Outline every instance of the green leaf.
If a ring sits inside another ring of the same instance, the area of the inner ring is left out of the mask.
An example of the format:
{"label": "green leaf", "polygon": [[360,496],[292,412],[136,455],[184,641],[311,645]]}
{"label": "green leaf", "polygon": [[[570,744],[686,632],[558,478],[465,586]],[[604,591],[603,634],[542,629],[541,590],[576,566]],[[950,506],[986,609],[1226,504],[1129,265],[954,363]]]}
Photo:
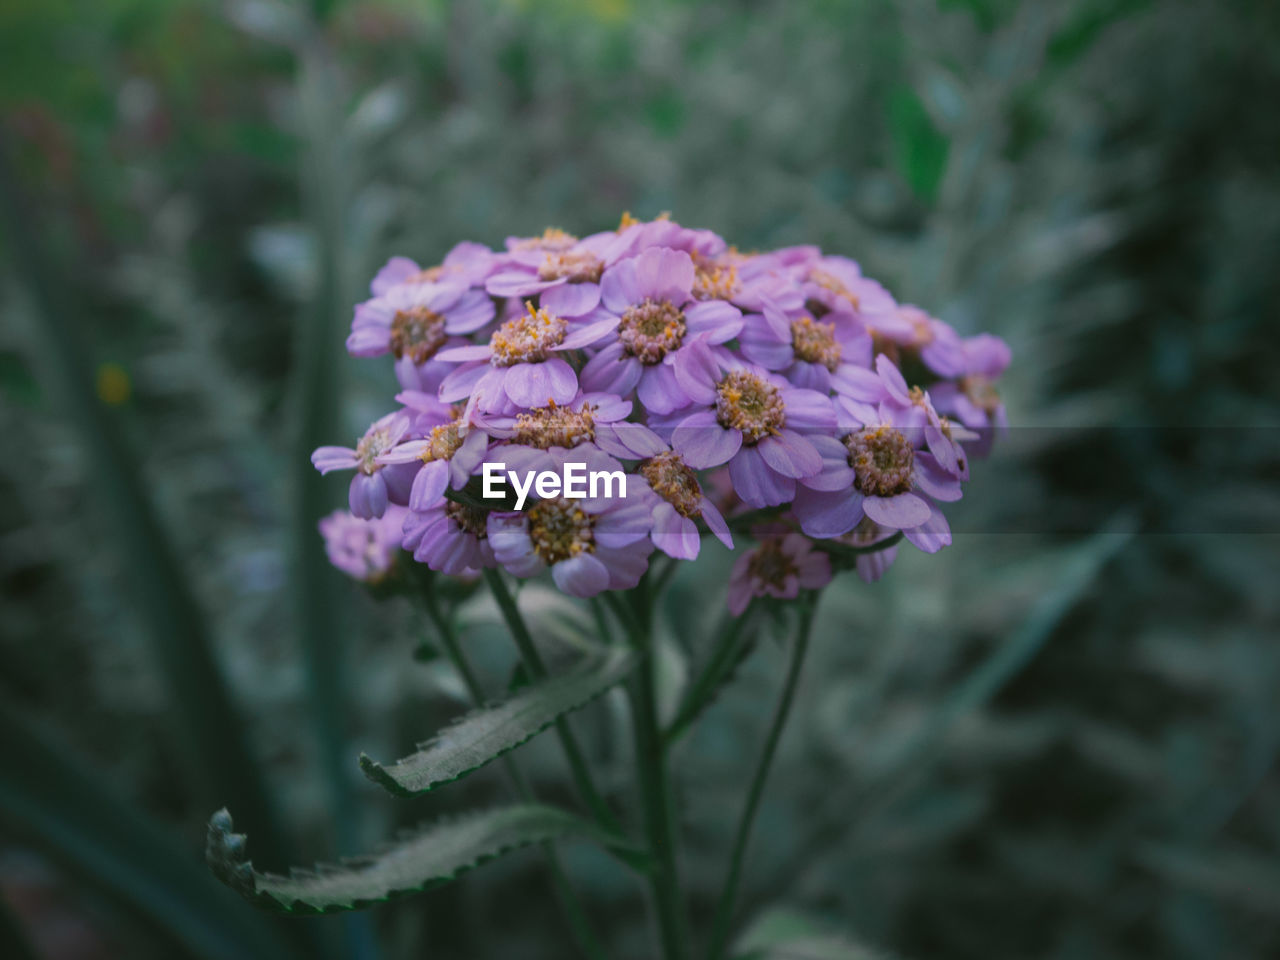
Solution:
{"label": "green leaf", "polygon": [[578,666],[566,674],[521,688],[515,696],[503,702],[468,715],[441,732],[412,755],[385,767],[362,753],[359,762],[367,777],[398,796],[416,796],[458,779],[520,745],[551,725],[558,717],[583,706],[623,679],[635,665],[636,657],[631,651],[619,647]]}
{"label": "green leaf", "polygon": [[926,203],[932,203],[936,197],[946,166],[949,144],[947,139],[937,130],[919,97],[910,88],[902,87],[890,98],[890,125],[897,165],[904,178],[918,198]]}
{"label": "green leaf", "polygon": [[540,804],[524,804],[493,809],[454,820],[425,825],[376,855],[335,865],[322,865],[311,871],[293,871],[289,877],[259,873],[245,856],[246,836],[233,833],[232,819],[225,809],[216,812],[209,822],[206,858],[215,876],[256,904],[295,915],[322,914],[363,908],[405,894],[420,892],[448,883],[462,873],[499,856],[527,846],[570,837],[591,839],[606,845],[616,845],[617,838],[571,813]]}

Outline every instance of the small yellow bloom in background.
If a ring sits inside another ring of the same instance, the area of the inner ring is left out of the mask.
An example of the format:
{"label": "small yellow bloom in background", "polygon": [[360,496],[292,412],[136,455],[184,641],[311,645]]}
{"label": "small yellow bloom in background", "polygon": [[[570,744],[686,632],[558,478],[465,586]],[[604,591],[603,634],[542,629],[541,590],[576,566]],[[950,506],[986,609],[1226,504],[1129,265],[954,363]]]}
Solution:
{"label": "small yellow bloom in background", "polygon": [[111,362],[101,364],[98,368],[96,379],[96,391],[99,398],[103,403],[112,406],[121,406],[130,398],[132,390],[131,378],[121,365]]}

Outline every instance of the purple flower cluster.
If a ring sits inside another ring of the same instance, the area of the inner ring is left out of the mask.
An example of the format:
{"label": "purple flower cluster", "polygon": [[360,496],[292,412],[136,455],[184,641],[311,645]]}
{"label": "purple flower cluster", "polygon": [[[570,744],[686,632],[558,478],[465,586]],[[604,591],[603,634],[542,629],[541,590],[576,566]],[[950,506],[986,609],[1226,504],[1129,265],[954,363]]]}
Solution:
{"label": "purple flower cluster", "polygon": [[[762,545],[738,559],[730,588],[731,607],[740,611],[752,596],[789,597],[831,579],[830,554],[846,549],[863,579],[879,579],[897,552],[892,544],[876,554],[856,552],[897,535],[929,553],[952,539],[942,505],[959,499],[970,468],[964,442],[979,453],[1007,420],[994,385],[1011,359],[1005,342],[986,334],[967,339],[917,307],[900,304],[853,261],[806,246],[743,254],[710,231],[685,228],[666,217],[643,223],[626,216],[618,228],[579,239],[555,228],[533,237],[509,237],[502,251],[463,242],[435,268],[394,257],[373,280],[371,298],[357,307],[347,347],[354,356],[393,356],[398,407],[371,425],[353,448],[321,447],[312,457],[319,471],[354,470],[348,503],[354,517],[370,520],[402,507],[401,546],[434,570],[464,576],[495,565],[520,578],[549,571],[560,589],[579,598],[637,585],[655,550],[682,561],[697,558],[706,533],[733,550],[731,527],[754,527]],[[478,496],[486,463],[513,471],[561,471],[570,463],[625,475],[625,493],[575,498],[532,493],[522,509]]]}

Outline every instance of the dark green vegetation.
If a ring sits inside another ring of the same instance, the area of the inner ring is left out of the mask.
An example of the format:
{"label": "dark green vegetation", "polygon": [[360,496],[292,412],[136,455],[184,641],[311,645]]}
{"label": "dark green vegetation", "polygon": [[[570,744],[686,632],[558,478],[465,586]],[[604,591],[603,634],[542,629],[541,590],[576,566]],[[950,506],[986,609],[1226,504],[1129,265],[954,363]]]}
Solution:
{"label": "dark green vegetation", "polygon": [[[25,1],[0,12],[0,125],[6,145],[0,367],[0,955],[157,957],[563,957],[572,950],[538,851],[507,855],[447,887],[349,919],[275,920],[225,890],[203,864],[206,820],[227,804],[263,872],[374,849],[397,830],[476,808],[523,811],[499,761],[428,797],[393,800],[360,775],[358,754],[391,760],[473,707],[424,613],[401,600],[378,605],[325,566],[314,520],[344,499],[345,482],[315,476],[308,450],[364,429],[390,370],[340,352],[351,302],[391,252],[432,263],[458,238],[490,243],[555,224],[580,234],[666,209],[748,248],[811,241],[858,259],[903,299],[931,308],[963,330],[1001,333],[1015,349],[1005,395],[1016,429],[991,460],[976,463],[953,546],[927,560],[907,548],[885,581],[869,588],[847,573],[828,591],[740,880],[736,956],[859,956],[857,948],[908,958],[1263,958],[1280,954],[1280,645],[1280,452],[1277,322],[1280,238],[1280,13],[1273,2],[955,0],[876,4],[775,0],[749,4],[561,0],[298,4]],[[680,875],[702,940],[712,921],[737,811],[786,665],[785,651],[768,641],[736,646],[718,667],[734,676],[672,748],[675,788],[685,810]],[[660,717],[671,729],[719,634],[726,557],[714,545],[656,613]],[[633,875],[597,843],[563,843],[558,856],[614,957],[645,957],[649,941]],[[591,701],[569,721],[607,799],[636,826],[621,690]],[[462,596],[455,625],[489,700],[524,690],[497,609]],[[592,614],[535,585],[519,595],[543,656],[559,675],[597,631]],[[538,799],[582,810],[552,732],[516,753]],[[575,833],[576,823],[551,816],[519,842]],[[440,870],[461,869],[500,829]]]}

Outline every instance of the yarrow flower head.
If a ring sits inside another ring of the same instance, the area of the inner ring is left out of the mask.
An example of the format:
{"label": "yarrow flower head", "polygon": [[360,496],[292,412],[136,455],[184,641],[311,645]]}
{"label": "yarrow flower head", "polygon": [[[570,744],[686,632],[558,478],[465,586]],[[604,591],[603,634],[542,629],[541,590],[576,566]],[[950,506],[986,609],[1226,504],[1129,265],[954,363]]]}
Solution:
{"label": "yarrow flower head", "polygon": [[368,520],[342,510],[335,511],[319,521],[318,528],[324,540],[326,553],[332,565],[354,579],[371,584],[379,582],[389,574],[397,557],[401,552],[402,526],[406,512],[403,508],[392,506],[380,518]]}
{"label": "yarrow flower head", "polygon": [[[729,582],[729,610],[740,613],[752,597],[785,599],[822,586],[840,569],[854,569],[868,583],[885,576],[901,539],[932,553],[952,540],[944,509],[962,496],[972,453],[982,453],[1008,419],[996,384],[1010,363],[1009,347],[988,333],[966,338],[921,307],[900,303],[854,260],[804,245],[744,253],[711,231],[684,227],[666,215],[645,222],[625,214],[617,227],[580,237],[558,228],[508,239],[499,251],[473,242],[458,244],[433,268],[396,256],[379,271],[353,321],[347,349],[358,357],[391,358],[398,408],[370,426],[354,447],[321,447],[312,457],[319,471],[352,470],[346,527],[377,519],[380,535],[393,526],[412,559],[442,573],[465,576],[497,567],[520,579],[546,572],[563,592],[582,598],[639,584],[655,555],[667,563],[698,558],[705,541],[742,551]],[[568,484],[539,487],[518,477],[570,471],[575,465],[622,479],[581,497]],[[329,553],[349,573],[357,568],[355,546]],[[494,473],[512,479],[502,497],[484,493]],[[338,536],[339,520],[326,518],[327,529]]]}

